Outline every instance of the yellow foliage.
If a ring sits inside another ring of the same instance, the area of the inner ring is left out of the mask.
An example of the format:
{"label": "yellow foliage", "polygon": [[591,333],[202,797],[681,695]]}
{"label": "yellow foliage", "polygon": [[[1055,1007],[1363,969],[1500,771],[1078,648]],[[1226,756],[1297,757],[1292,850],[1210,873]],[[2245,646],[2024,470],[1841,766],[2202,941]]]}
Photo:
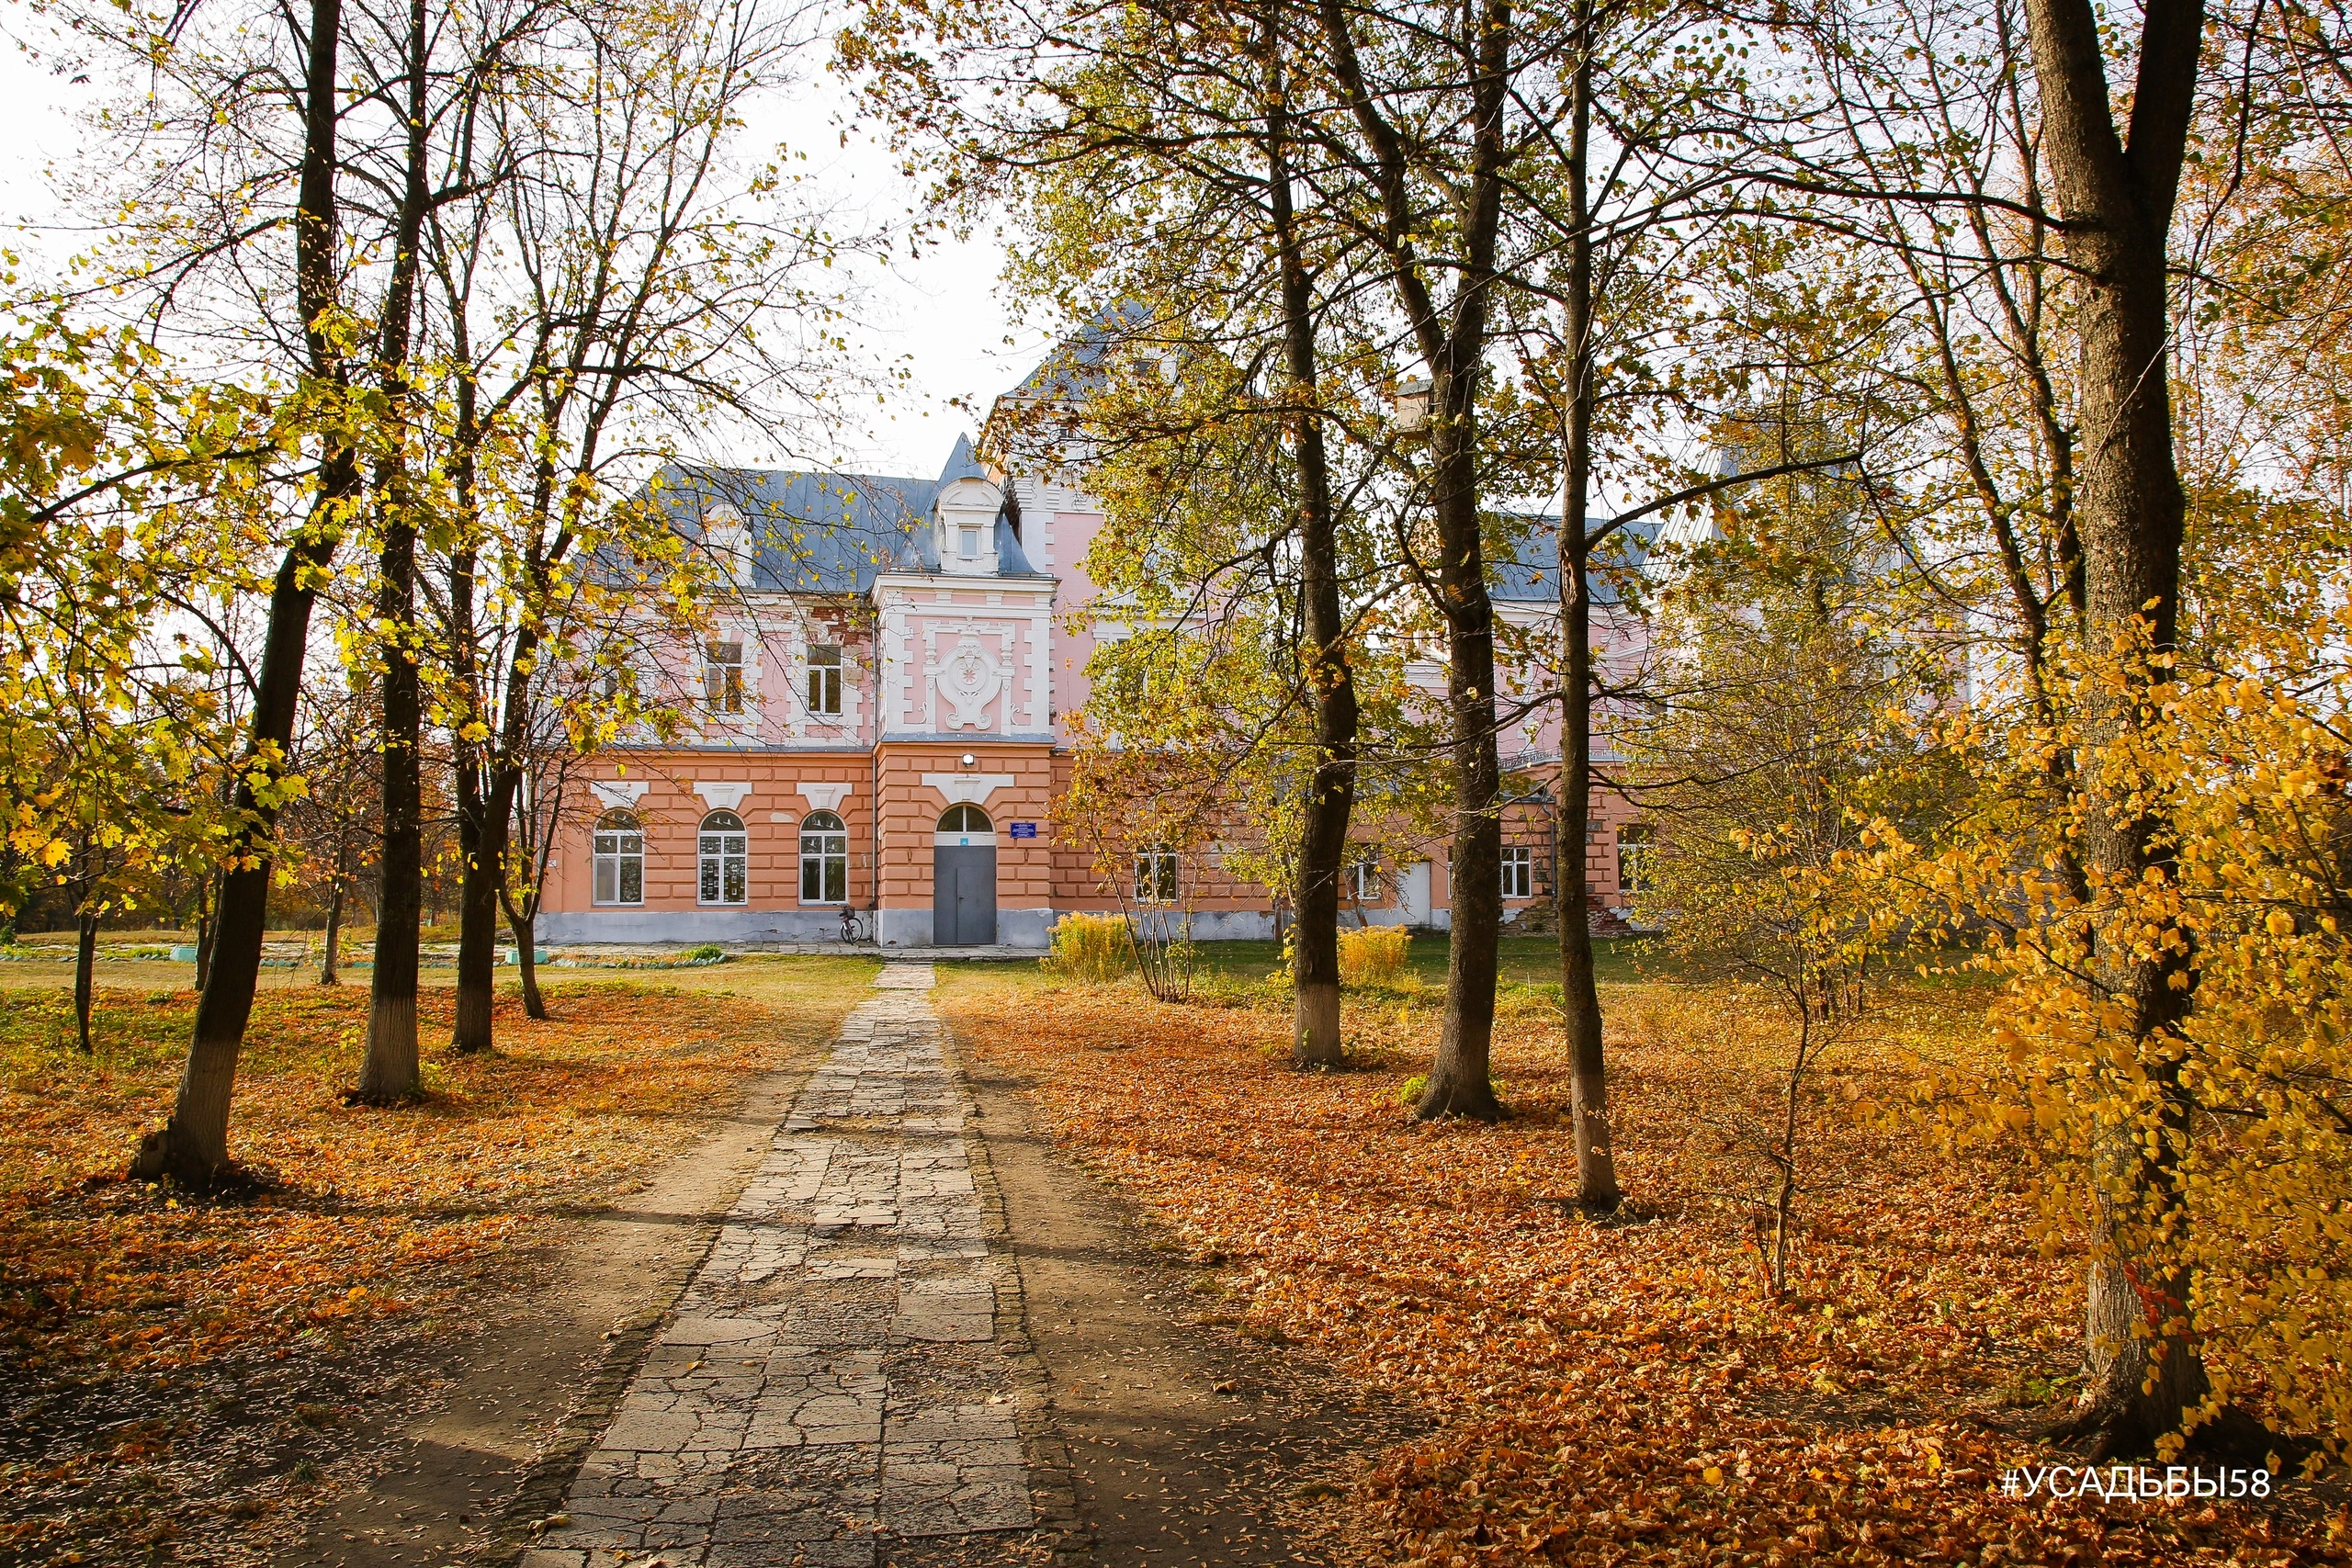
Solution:
{"label": "yellow foliage", "polygon": [[1063,917],[1053,928],[1050,951],[1040,965],[1049,973],[1090,984],[1100,984],[1117,979],[1135,969],[1136,955],[1125,920],[1118,916],[1073,914]]}
{"label": "yellow foliage", "polygon": [[[2341,1087],[2352,1079],[2352,950],[2335,918],[2352,895],[2352,761],[2326,719],[2352,710],[2352,612],[2339,608],[2291,626],[2242,625],[2211,655],[2233,669],[2092,665],[2076,672],[2055,733],[2108,799],[2131,798],[2160,823],[2171,856],[2133,877],[2086,876],[2078,892],[2050,873],[2019,874],[2013,846],[2042,829],[2002,802],[1937,846],[1906,846],[1882,863],[1883,886],[1915,913],[1956,932],[1968,921],[2028,908],[2048,912],[1991,942],[1985,960],[2009,981],[1991,1021],[2008,1060],[1991,1080],[1954,1081],[1951,1094],[1977,1108],[1962,1136],[1996,1139],[2030,1122],[2044,1172],[2044,1218],[2053,1238],[2076,1230],[2090,1190],[2113,1204],[2135,1248],[2177,1269],[2187,1284],[2182,1306],[2213,1389],[2199,1419],[2236,1399],[2279,1429],[2340,1445],[2352,1438],[2352,1390],[2336,1347],[2352,1342],[2352,1129]],[[2139,1028],[2131,998],[2103,980],[2126,963],[2164,966],[2165,985],[2188,1000],[2179,1023]],[[2094,737],[2081,716],[2097,710],[2090,694],[2134,681],[2152,694],[2120,733]],[[2033,803],[2077,843],[2094,805],[2086,790]],[[2016,778],[1997,748],[1975,755],[1984,777],[2009,786]],[[2164,1180],[2113,1173],[2121,1153]],[[2052,839],[2042,866],[2060,865],[2065,839]]]}
{"label": "yellow foliage", "polygon": [[1405,971],[1410,938],[1408,931],[1400,926],[1376,926],[1341,931],[1339,936],[1339,959],[1342,984],[1352,986],[1393,986]]}

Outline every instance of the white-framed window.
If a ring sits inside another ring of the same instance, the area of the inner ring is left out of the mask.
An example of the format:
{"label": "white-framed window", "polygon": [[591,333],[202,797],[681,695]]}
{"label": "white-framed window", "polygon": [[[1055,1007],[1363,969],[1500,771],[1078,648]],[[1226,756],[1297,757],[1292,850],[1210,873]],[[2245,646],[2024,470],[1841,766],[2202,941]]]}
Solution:
{"label": "white-framed window", "polygon": [[599,818],[593,834],[593,902],[599,905],[636,906],[643,903],[643,833],[639,818],[625,810],[615,809]]}
{"label": "white-framed window", "polygon": [[748,897],[748,837],[741,818],[730,811],[714,811],[704,818],[698,833],[698,903],[705,905],[723,906],[745,904]]}
{"label": "white-framed window", "polygon": [[842,648],[837,645],[812,645],[808,650],[807,680],[807,699],[809,712],[814,716],[837,716],[842,712],[842,683],[843,660]]}
{"label": "white-framed window", "polygon": [[937,834],[965,836],[988,835],[992,842],[994,830],[990,818],[978,806],[968,804],[952,805],[939,818],[935,830]]}
{"label": "white-framed window", "polygon": [[1155,844],[1139,850],[1136,856],[1136,898],[1143,903],[1173,903],[1179,896],[1179,857],[1173,847],[1164,844]]}
{"label": "white-framed window", "polygon": [[1505,845],[1501,852],[1501,896],[1506,898],[1528,898],[1533,897],[1533,858],[1532,847],[1523,845]]}
{"label": "white-framed window", "polygon": [[1345,868],[1344,885],[1352,899],[1359,904],[1379,903],[1384,896],[1383,883],[1377,864],[1369,859],[1353,863]]}
{"label": "white-framed window", "polygon": [[740,715],[743,712],[745,696],[744,646],[741,641],[713,641],[705,645],[704,682],[706,707],[714,716]]}
{"label": "white-framed window", "polygon": [[842,819],[830,811],[813,811],[803,819],[800,829],[800,901],[804,904],[839,904],[847,902],[847,832]]}
{"label": "white-framed window", "polygon": [[1646,824],[1630,824],[1618,829],[1616,832],[1620,890],[1622,895],[1630,897],[1646,888],[1649,881],[1647,862],[1654,846],[1653,829]]}

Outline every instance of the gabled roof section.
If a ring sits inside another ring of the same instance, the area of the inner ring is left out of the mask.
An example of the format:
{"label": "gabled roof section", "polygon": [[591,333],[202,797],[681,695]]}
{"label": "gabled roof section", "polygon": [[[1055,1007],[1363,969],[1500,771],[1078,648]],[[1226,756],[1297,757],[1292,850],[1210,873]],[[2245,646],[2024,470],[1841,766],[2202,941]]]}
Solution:
{"label": "gabled roof section", "polygon": [[1149,313],[1141,302],[1131,300],[1098,310],[1086,325],[1058,344],[1022,382],[1003,398],[1023,401],[1067,401],[1081,400],[1100,388],[1105,378],[1104,365],[1114,344],[1132,339],[1148,321]]}
{"label": "gabled roof section", "polygon": [[[1558,519],[1553,515],[1514,520],[1526,525],[1510,547],[1489,558],[1493,599],[1499,603],[1557,604],[1559,590]],[[1616,579],[1623,572],[1638,571],[1657,535],[1658,524],[1655,514],[1622,527],[1600,547],[1591,563],[1590,578],[1594,604],[1611,604],[1623,602]],[[1588,527],[1606,525],[1607,518],[1588,518]]]}
{"label": "gabled roof section", "polygon": [[711,521],[730,511],[742,520],[753,547],[751,590],[847,594],[865,592],[881,570],[922,570],[935,481],[903,477],[746,469],[673,463],[664,467],[655,479],[653,494],[685,538],[700,541]]}

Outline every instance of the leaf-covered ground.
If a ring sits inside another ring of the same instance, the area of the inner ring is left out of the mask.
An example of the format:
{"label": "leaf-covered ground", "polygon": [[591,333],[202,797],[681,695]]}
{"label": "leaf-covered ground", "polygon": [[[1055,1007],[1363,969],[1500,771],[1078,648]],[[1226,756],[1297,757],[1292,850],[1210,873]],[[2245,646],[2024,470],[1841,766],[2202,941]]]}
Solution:
{"label": "leaf-covered ground", "polygon": [[1795,1301],[1772,1301],[1742,1202],[1760,1190],[1754,1141],[1774,1111],[1773,1037],[1752,1010],[1706,987],[1624,984],[1608,993],[1620,1170],[1637,1219],[1598,1225],[1575,1213],[1566,1066],[1550,1003],[1523,987],[1506,998],[1496,1068],[1512,1118],[1499,1126],[1412,1123],[1399,1098],[1435,1040],[1429,996],[1351,1000],[1347,1023],[1365,1070],[1306,1076],[1286,1068],[1287,1015],[1272,1006],[1163,1007],[1128,983],[1093,992],[967,971],[943,998],[967,1049],[1026,1079],[1042,1127],[1173,1225],[1196,1254],[1229,1265],[1216,1319],[1256,1336],[1301,1341],[1436,1416],[1433,1435],[1377,1458],[1340,1511],[1369,1557],[1412,1563],[2019,1563],[2333,1562],[2348,1561],[2341,1483],[2290,1491],[2283,1508],[2004,1499],[2003,1471],[2053,1459],[2030,1438],[2073,1370],[2076,1260],[2043,1254],[2016,1153],[1957,1161],[1872,1106],[1899,1093],[1905,1061],[1970,1049],[1974,1013],[1964,992],[1921,990],[1889,1008],[1874,1038],[1848,1046],[1810,1097]]}
{"label": "leaf-covered ground", "polygon": [[384,1368],[463,1330],[472,1303],[524,1287],[534,1253],[560,1235],[563,1215],[607,1202],[722,1115],[741,1082],[822,1040],[865,985],[871,964],[798,961],[789,987],[753,985],[754,997],[605,982],[551,988],[553,1020],[529,1021],[513,996],[500,998],[495,1055],[464,1059],[446,1051],[450,993],[424,993],[427,1099],[398,1111],[345,1107],[367,1026],[365,988],[271,988],[261,995],[240,1075],[232,1148],[270,1183],[254,1195],[214,1202],[119,1179],[139,1134],[167,1113],[192,1019],[192,993],[102,988],[92,1058],[74,1051],[69,995],[52,987],[0,989],[0,1562],[143,1561],[200,1551],[213,1512],[297,1506],[319,1465],[288,1456],[328,1449],[382,1385]]}

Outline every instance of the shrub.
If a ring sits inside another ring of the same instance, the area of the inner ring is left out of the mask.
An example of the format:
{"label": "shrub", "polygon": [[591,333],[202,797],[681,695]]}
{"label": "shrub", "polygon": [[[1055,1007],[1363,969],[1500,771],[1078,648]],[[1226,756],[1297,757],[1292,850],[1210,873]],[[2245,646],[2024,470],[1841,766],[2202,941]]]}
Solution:
{"label": "shrub", "polygon": [[1120,917],[1074,914],[1064,917],[1053,928],[1050,949],[1041,966],[1048,972],[1084,983],[1102,984],[1114,980],[1135,969],[1135,953],[1125,920]]}
{"label": "shrub", "polygon": [[1410,938],[1408,931],[1400,926],[1379,926],[1340,931],[1339,938],[1339,962],[1342,983],[1351,986],[1393,987],[1404,973]]}
{"label": "shrub", "polygon": [[726,956],[724,947],[714,943],[704,943],[690,949],[683,955],[684,960],[690,963],[704,963],[719,961]]}

